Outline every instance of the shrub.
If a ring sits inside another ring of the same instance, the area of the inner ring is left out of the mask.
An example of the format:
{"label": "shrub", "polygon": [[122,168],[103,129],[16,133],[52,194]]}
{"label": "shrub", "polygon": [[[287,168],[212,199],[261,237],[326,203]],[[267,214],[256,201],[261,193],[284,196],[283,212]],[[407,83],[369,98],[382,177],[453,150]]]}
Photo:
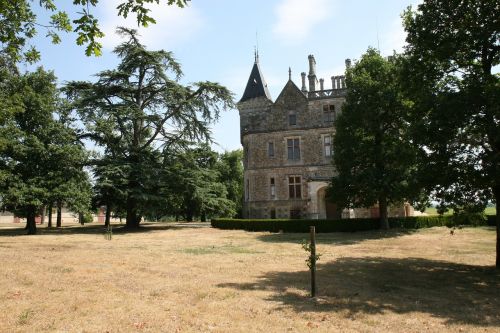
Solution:
{"label": "shrub", "polygon": [[[379,218],[361,218],[334,220],[317,220],[275,219],[228,219],[220,218],[211,220],[212,227],[222,229],[236,229],[249,231],[290,232],[295,232],[304,233],[309,232],[309,226],[315,226],[318,233],[339,232],[351,232],[373,230],[379,229],[380,223]],[[414,229],[427,228],[439,226],[455,227],[461,225],[496,225],[495,216],[487,216],[480,214],[460,214],[462,215],[440,216],[419,216],[394,218],[389,218],[390,228]]]}

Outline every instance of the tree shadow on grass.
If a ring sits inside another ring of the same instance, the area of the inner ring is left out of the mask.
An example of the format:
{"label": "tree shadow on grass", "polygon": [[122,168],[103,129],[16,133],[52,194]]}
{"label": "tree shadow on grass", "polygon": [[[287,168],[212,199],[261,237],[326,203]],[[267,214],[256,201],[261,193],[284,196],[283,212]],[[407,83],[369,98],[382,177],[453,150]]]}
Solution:
{"label": "tree shadow on grass", "polygon": [[401,259],[397,258],[365,257],[361,258],[343,258],[318,266],[317,274],[318,292],[318,299],[314,300],[306,296],[309,292],[309,272],[269,272],[254,283],[221,283],[219,287],[247,290],[267,290],[273,293],[267,300],[281,303],[285,307],[290,307],[299,312],[309,312],[346,311],[350,317],[360,313],[375,314],[389,312],[408,314],[415,312],[428,313],[433,316],[445,319],[448,324],[468,324],[484,326],[500,326],[500,272],[492,267],[465,265],[448,262],[414,258]]}
{"label": "tree shadow on grass", "polygon": [[[138,233],[169,230],[176,230],[190,228],[198,228],[209,227],[209,223],[188,222],[168,222],[170,223],[161,222],[157,223],[153,222],[148,222],[144,223],[141,223],[139,228],[135,229],[128,229],[122,224],[117,225],[115,224],[112,225],[112,233],[115,234]],[[64,225],[60,228],[52,227],[54,228],[48,228],[44,226],[37,228],[37,235],[47,235],[70,234],[104,234],[106,231],[105,225],[92,223],[92,224],[81,225],[73,224],[65,226]],[[26,230],[24,230],[24,224],[20,224],[18,228],[6,227],[0,228],[0,237],[5,236],[19,236],[26,235]]]}
{"label": "tree shadow on grass", "polygon": [[[379,230],[356,232],[316,233],[316,243],[321,244],[348,245],[356,244],[362,241],[389,238],[394,238],[412,234],[417,231],[410,229],[393,229],[389,230]],[[272,243],[301,243],[302,240],[309,240],[310,236],[308,233],[270,233],[268,234],[264,234],[257,237],[260,241]]]}

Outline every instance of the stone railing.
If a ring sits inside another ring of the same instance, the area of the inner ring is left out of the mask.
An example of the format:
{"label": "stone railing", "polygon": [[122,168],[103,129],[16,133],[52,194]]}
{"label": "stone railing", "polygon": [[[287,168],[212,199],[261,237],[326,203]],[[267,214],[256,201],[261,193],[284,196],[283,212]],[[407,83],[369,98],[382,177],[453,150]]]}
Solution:
{"label": "stone railing", "polygon": [[341,89],[333,89],[316,91],[308,92],[306,96],[310,99],[324,99],[329,98],[342,97],[346,95],[347,90],[348,89],[345,88]]}

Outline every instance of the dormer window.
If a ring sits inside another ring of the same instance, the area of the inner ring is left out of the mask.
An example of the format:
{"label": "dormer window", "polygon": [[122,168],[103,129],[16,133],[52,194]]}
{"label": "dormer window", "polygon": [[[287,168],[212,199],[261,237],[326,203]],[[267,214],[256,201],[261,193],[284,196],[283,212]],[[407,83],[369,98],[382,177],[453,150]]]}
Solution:
{"label": "dormer window", "polygon": [[335,121],[336,115],[335,105],[329,104],[325,105],[323,105],[323,123],[332,123]]}
{"label": "dormer window", "polygon": [[288,122],[289,126],[295,126],[296,124],[296,115],[294,114],[289,114],[288,117]]}

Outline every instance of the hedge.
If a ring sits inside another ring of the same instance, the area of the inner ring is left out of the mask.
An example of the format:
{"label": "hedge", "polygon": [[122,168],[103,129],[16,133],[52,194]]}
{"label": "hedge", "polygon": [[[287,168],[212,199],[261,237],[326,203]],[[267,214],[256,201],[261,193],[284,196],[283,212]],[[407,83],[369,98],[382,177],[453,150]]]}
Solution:
{"label": "hedge", "polygon": [[[286,219],[228,219],[220,218],[211,220],[212,227],[220,229],[234,229],[250,231],[290,232],[304,233],[309,231],[309,226],[315,226],[317,233],[366,231],[379,229],[380,224],[380,220],[376,218],[361,218],[334,220],[308,220]],[[389,223],[391,228],[415,229],[439,226],[446,226],[450,227],[462,225],[496,225],[495,216],[486,216],[479,214],[475,215],[441,216],[422,216],[393,218],[389,218]]]}

